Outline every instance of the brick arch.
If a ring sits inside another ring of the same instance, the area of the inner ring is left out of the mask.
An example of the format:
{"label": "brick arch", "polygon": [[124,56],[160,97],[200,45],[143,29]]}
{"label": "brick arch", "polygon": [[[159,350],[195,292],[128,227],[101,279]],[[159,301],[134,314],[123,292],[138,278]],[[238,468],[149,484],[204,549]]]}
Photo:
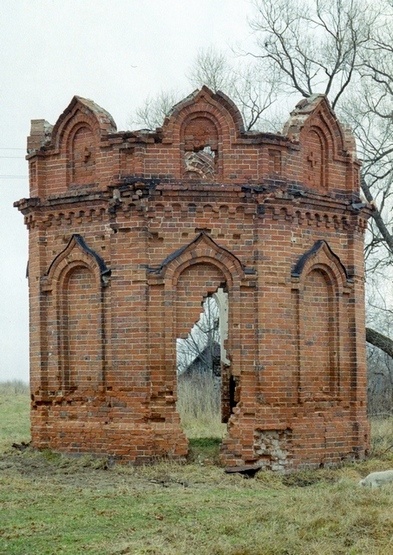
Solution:
{"label": "brick arch", "polygon": [[175,331],[175,336],[178,337],[186,338],[194,324],[198,321],[202,310],[202,304],[206,296],[214,294],[220,286],[226,286],[226,277],[219,265],[212,262],[211,259],[204,260],[199,259],[193,263],[184,265],[176,280],[174,313]]}
{"label": "brick arch", "polygon": [[180,129],[185,119],[194,113],[198,112],[201,114],[213,116],[217,120],[223,134],[231,134],[231,139],[240,136],[244,131],[244,126],[241,114],[237,107],[230,98],[221,92],[213,93],[208,87],[204,86],[199,90],[195,91],[187,97],[174,106],[171,112],[164,122],[162,130],[166,141],[174,141],[179,140],[180,133]]}
{"label": "brick arch", "polygon": [[[173,326],[172,337],[182,334],[187,335],[193,325],[199,318],[202,302],[207,295],[214,294],[220,286],[228,290],[232,317],[238,320],[237,307],[233,306],[234,290],[238,291],[244,274],[242,265],[238,258],[227,250],[220,246],[210,237],[202,232],[195,240],[169,258],[168,263],[164,265],[162,273],[168,300],[171,299],[168,317]],[[191,296],[187,299],[187,290]],[[183,310],[185,315],[180,315]]]}
{"label": "brick arch", "polygon": [[338,158],[347,154],[347,150],[353,148],[347,136],[332,110],[328,100],[324,95],[313,95],[308,98],[303,100],[298,103],[284,127],[283,132],[289,139],[299,141],[302,145],[307,136],[308,132],[314,128],[319,130],[326,140],[334,158]]}
{"label": "brick arch", "polygon": [[[241,322],[240,307],[240,286],[244,276],[243,266],[238,258],[229,251],[219,245],[207,234],[202,232],[190,243],[174,252],[163,261],[159,267],[150,269],[150,305],[152,309],[152,316],[159,306],[164,323],[159,332],[156,320],[152,317],[150,325],[155,337],[161,333],[162,341],[159,348],[161,353],[158,361],[152,353],[152,368],[162,365],[166,383],[175,385],[176,379],[176,338],[180,335],[187,336],[193,324],[198,321],[204,299],[207,295],[215,293],[220,286],[227,288],[229,309],[228,314],[229,321]],[[239,343],[239,327],[232,327],[232,331],[229,335],[226,347],[232,356]],[[238,362],[236,370],[239,374],[241,364]]]}
{"label": "brick arch", "polygon": [[244,276],[244,272],[242,264],[238,258],[226,249],[220,246],[209,236],[205,233],[200,233],[192,242],[177,251],[168,257],[161,265],[161,272],[164,277],[166,282],[171,283],[172,286],[176,286],[179,277],[186,267],[190,266],[197,263],[210,264],[219,268],[225,278],[228,287],[239,285],[241,280]]}
{"label": "brick arch", "polygon": [[63,390],[83,390],[94,389],[101,384],[102,378],[101,374],[102,366],[100,291],[97,291],[95,276],[90,267],[83,263],[75,261],[68,266],[61,274],[57,290],[57,298],[59,357],[59,367]]}
{"label": "brick arch", "polygon": [[224,163],[226,152],[244,131],[242,116],[232,101],[222,93],[214,93],[204,85],[201,90],[197,90],[175,106],[169,116],[165,119],[162,129],[163,142],[167,144],[171,143],[178,151],[177,159],[179,175],[186,179],[208,181],[215,181],[224,175]]}
{"label": "brick arch", "polygon": [[300,288],[304,278],[307,274],[314,269],[319,268],[327,274],[332,284],[341,292],[349,285],[349,281],[348,272],[338,256],[332,250],[326,241],[321,240],[314,243],[312,247],[298,259],[292,270],[292,279],[298,281]]}
{"label": "brick arch", "polygon": [[301,360],[308,363],[301,366],[300,375],[300,392],[303,401],[315,401],[334,395],[337,389],[337,366],[335,362],[335,355],[338,337],[335,332],[337,321],[337,309],[334,294],[334,286],[325,267],[315,266],[304,276],[302,292],[302,314],[301,323],[302,335],[300,347]]}
{"label": "brick arch", "polygon": [[49,290],[62,280],[62,276],[71,265],[79,264],[88,267],[95,277],[97,288],[107,285],[111,272],[101,257],[93,250],[86,243],[82,236],[74,234],[69,241],[65,249],[56,256],[51,263],[42,281],[44,286],[45,290]]}
{"label": "brick arch", "polygon": [[340,369],[342,365],[341,360],[345,358],[340,338],[348,323],[348,314],[349,308],[347,303],[348,295],[351,285],[346,269],[339,259],[325,241],[317,241],[312,248],[303,255],[297,262],[292,271],[293,288],[296,293],[295,302],[295,308],[296,318],[299,323],[297,335],[298,365],[297,373],[298,401],[302,403],[307,402],[320,403],[333,401],[338,402],[341,385]]}
{"label": "brick arch", "polygon": [[112,117],[108,112],[90,100],[74,96],[69,105],[60,116],[52,130],[50,143],[48,147],[52,154],[60,155],[62,162],[62,173],[61,180],[64,186],[92,184],[96,182],[96,161],[98,157],[100,141],[108,134],[116,131],[116,126]]}
{"label": "brick arch", "polygon": [[52,262],[47,273],[41,280],[41,290],[45,295],[49,321],[53,322],[52,336],[57,344],[51,364],[55,365],[58,383],[53,385],[62,391],[85,390],[98,387],[104,381],[105,347],[102,337],[104,317],[103,288],[108,282],[110,272],[101,257],[88,247],[81,235],[73,235],[66,247]]}
{"label": "brick arch", "polygon": [[221,375],[221,405],[223,422],[227,422],[239,398],[237,386],[240,378],[242,364],[239,355],[241,313],[240,312],[240,284],[244,277],[243,267],[239,259],[226,249],[220,246],[207,234],[201,233],[195,240],[169,257],[161,270],[164,279],[165,319],[165,363],[168,384],[176,380],[176,338],[185,339],[201,316],[203,302],[207,296],[215,294],[221,288],[227,291],[228,304],[225,313],[225,325],[228,331],[223,344],[225,351],[225,361],[222,360]]}
{"label": "brick arch", "polygon": [[182,122],[180,129],[181,142],[184,144],[184,149],[187,151],[199,152],[204,147],[209,147],[214,151],[217,151],[221,133],[221,127],[215,115],[199,111],[190,113]]}
{"label": "brick arch", "polygon": [[116,131],[116,125],[111,115],[105,110],[92,101],[78,96],[74,96],[69,105],[59,117],[53,129],[51,139],[51,143],[58,151],[62,151],[67,143],[68,136],[75,126],[83,123],[93,129],[97,143],[100,137],[109,133]]}
{"label": "brick arch", "polygon": [[290,139],[300,144],[302,166],[300,178],[308,187],[322,193],[334,187],[340,189],[342,186],[336,172],[339,167],[344,182],[347,178],[345,173],[348,159],[355,159],[354,145],[348,132],[343,129],[336,117],[325,95],[313,95],[298,103],[290,118],[285,125],[283,132]]}
{"label": "brick arch", "polygon": [[221,125],[215,114],[198,110],[187,115],[180,125],[179,135],[182,163],[181,173],[185,178],[196,179],[200,179],[204,181],[213,181],[219,177],[222,173],[223,166],[222,161],[222,137],[223,135]]}
{"label": "brick arch", "polygon": [[329,143],[328,138],[322,129],[317,126],[311,126],[304,140],[303,158],[304,178],[305,184],[312,188],[323,191],[328,189],[329,178],[328,155],[329,148],[328,143]]}
{"label": "brick arch", "polygon": [[68,162],[67,184],[85,185],[94,183],[96,179],[96,168],[97,142],[94,131],[90,124],[82,120],[74,125],[68,134],[66,144],[66,154]]}

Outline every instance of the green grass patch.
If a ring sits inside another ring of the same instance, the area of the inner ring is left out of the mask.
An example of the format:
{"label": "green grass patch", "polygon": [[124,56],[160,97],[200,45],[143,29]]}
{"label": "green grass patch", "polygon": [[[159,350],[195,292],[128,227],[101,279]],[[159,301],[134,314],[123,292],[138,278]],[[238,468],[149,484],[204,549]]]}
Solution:
{"label": "green grass patch", "polygon": [[8,446],[13,443],[29,442],[30,438],[29,407],[29,390],[28,385],[23,382],[17,381],[9,381],[7,382],[0,382],[0,451],[4,449]]}
{"label": "green grass patch", "polygon": [[392,442],[392,421],[373,422],[373,454],[367,461],[345,465],[338,469],[323,469],[284,476],[268,472],[259,472],[254,479],[245,479],[238,475],[227,475],[216,463],[221,437],[194,437],[190,441],[190,460],[188,464],[164,462],[151,466],[135,467],[129,465],[108,467],[104,459],[97,460],[92,457],[71,458],[48,451],[37,452],[29,448],[20,451],[11,447],[13,442],[28,441],[28,393],[4,393],[0,386],[0,421],[8,425],[0,427],[0,555],[81,555],[153,555],[391,555],[393,543],[393,486],[372,490],[357,486],[358,480],[372,470],[393,467]]}
{"label": "green grass patch", "polygon": [[219,464],[219,458],[221,442],[221,438],[210,437],[206,438],[205,437],[201,438],[193,438],[189,440],[189,454],[188,458],[190,462],[198,462],[202,464]]}

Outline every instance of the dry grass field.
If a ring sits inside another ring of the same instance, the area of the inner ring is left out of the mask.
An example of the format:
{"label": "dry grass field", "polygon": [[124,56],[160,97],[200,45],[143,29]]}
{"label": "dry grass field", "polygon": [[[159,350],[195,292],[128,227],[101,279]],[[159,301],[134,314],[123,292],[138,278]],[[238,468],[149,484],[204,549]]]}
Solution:
{"label": "dry grass field", "polygon": [[[182,465],[168,461],[145,467],[110,466],[107,460],[88,457],[70,458],[47,451],[36,452],[28,447],[21,450],[11,445],[29,442],[28,391],[18,383],[0,384],[0,554],[5,555],[121,555],[183,555],[391,555],[393,551],[393,485],[374,490],[357,486],[358,480],[372,471],[393,468],[393,419],[373,421],[373,452],[367,461],[345,465],[338,469],[324,469],[283,476],[261,472],[252,479],[245,479],[238,475],[226,475],[216,462],[222,426],[209,431],[207,422],[192,425],[190,414],[182,419],[192,438],[190,462]],[[197,437],[202,432],[206,438]]]}

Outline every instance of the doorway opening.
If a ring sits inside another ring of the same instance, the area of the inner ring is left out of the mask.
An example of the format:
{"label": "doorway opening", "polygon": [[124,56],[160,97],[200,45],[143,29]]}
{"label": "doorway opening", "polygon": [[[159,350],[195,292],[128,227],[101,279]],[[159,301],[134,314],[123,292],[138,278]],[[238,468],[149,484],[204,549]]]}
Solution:
{"label": "doorway opening", "polygon": [[185,339],[178,338],[176,343],[177,363],[178,398],[177,407],[185,434],[191,440],[198,438],[217,438],[219,444],[226,433],[227,411],[222,405],[230,399],[229,382],[228,378],[230,363],[226,350],[226,342],[228,335],[228,295],[221,286],[216,292],[205,297],[202,303],[202,311],[197,322],[193,326]]}

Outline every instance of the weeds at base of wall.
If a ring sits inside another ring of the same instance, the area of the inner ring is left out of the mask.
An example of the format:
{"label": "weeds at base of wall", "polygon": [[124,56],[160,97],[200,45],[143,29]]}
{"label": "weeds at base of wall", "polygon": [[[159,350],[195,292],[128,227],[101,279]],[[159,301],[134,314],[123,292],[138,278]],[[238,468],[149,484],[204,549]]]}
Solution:
{"label": "weeds at base of wall", "polygon": [[183,429],[186,435],[189,439],[198,438],[218,438],[220,441],[226,434],[226,425],[221,422],[220,390],[216,387],[213,377],[210,375],[198,375],[187,381],[178,380],[178,396],[177,409],[180,416]]}

